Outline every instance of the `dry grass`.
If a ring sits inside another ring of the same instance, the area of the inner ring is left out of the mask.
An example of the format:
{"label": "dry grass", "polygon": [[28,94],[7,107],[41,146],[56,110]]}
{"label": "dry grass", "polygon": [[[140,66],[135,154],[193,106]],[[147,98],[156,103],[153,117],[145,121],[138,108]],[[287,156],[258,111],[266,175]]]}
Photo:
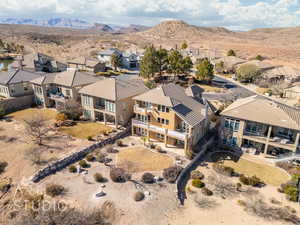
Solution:
{"label": "dry grass", "polygon": [[243,159],[241,159],[236,163],[232,161],[226,161],[224,162],[225,166],[229,166],[233,168],[236,172],[244,174],[248,176],[252,176],[254,175],[261,179],[261,180],[267,184],[275,186],[279,186],[279,185],[288,181],[289,180],[289,176],[283,171],[275,167],[269,165],[258,163]]}
{"label": "dry grass", "polygon": [[96,123],[78,123],[77,125],[70,127],[64,127],[60,128],[60,131],[68,134],[72,136],[77,138],[86,139],[89,137],[93,137],[97,135],[103,134],[105,132],[111,132],[113,129],[109,127],[102,124]]}
{"label": "dry grass", "polygon": [[141,147],[137,147],[133,148],[130,148],[120,151],[117,157],[117,163],[119,167],[128,166],[128,164],[130,168],[124,168],[132,172],[155,171],[160,171],[164,169],[173,165],[173,160],[168,156],[153,152],[145,148]]}
{"label": "dry grass", "polygon": [[16,120],[22,120],[30,118],[33,114],[38,113],[42,113],[42,114],[46,119],[50,120],[54,120],[57,114],[58,113],[54,110],[48,109],[44,109],[31,108],[23,110],[22,110],[12,113],[7,116],[9,116]]}
{"label": "dry grass", "polygon": [[266,88],[262,88],[258,87],[257,89],[256,87],[256,92],[261,93],[259,94],[264,94],[270,89]]}
{"label": "dry grass", "polygon": [[200,84],[198,85],[206,91],[204,92],[214,92],[219,93],[224,92],[224,89],[219,87],[212,86],[204,84]]}

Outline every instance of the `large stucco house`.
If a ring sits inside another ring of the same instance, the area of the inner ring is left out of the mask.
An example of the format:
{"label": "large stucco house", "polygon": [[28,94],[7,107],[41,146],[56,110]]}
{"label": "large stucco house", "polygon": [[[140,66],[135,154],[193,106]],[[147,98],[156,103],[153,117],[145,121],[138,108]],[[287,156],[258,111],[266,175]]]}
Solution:
{"label": "large stucco house", "polygon": [[132,121],[132,131],[133,135],[143,136],[147,137],[148,141],[154,140],[156,141],[163,142],[165,146],[170,145],[186,149],[184,150],[191,149],[205,135],[209,128],[209,116],[210,112],[208,104],[203,104],[201,100],[201,93],[195,93],[201,89],[191,88],[186,89],[174,84],[169,84],[167,85],[163,85],[135,97],[135,104],[134,109],[135,117]]}
{"label": "large stucco house", "polygon": [[105,79],[84,87],[79,92],[81,95],[81,99],[83,110],[83,114],[85,118],[95,121],[101,121],[105,123],[105,124],[109,122],[114,124],[117,128],[119,124],[120,125],[125,126],[130,120],[133,115],[133,106],[134,104],[133,97],[143,93],[148,90],[147,88],[141,80],[124,80],[109,78],[110,79]]}
{"label": "large stucco house", "polygon": [[246,152],[251,152],[254,154],[265,154],[278,155],[286,153],[291,153],[299,151],[300,123],[300,111],[292,107],[279,103],[273,101],[261,96],[253,96],[238,100],[225,109],[221,114],[222,118],[220,133],[221,143],[226,146],[236,149],[240,149]]}
{"label": "large stucco house", "polygon": [[3,97],[7,98],[14,97],[19,97],[33,94],[33,89],[31,84],[30,81],[34,79],[42,78],[42,74],[32,72],[24,70],[20,70],[18,69],[16,70],[11,70],[3,72],[0,72],[0,96]]}
{"label": "large stucco house", "polygon": [[80,97],[78,91],[85,86],[100,80],[96,77],[89,73],[81,72],[74,69],[67,69],[69,70],[59,73],[48,74],[42,77],[40,77],[31,81],[33,87],[35,99],[36,104],[41,105],[45,107],[53,107],[59,109],[64,108],[65,102],[71,99],[80,102]]}

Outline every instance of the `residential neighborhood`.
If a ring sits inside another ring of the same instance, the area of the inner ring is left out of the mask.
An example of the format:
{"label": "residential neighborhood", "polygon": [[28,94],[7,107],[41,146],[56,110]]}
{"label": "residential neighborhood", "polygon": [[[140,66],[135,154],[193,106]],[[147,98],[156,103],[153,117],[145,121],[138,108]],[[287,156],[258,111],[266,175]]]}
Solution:
{"label": "residential neighborhood", "polygon": [[[90,20],[54,18],[50,20],[12,19],[0,20],[0,114],[0,225],[189,225],[194,224],[229,225],[300,225],[300,75],[297,27],[281,28],[290,17],[280,17],[282,12],[289,14],[283,3],[275,0],[280,9],[272,8],[279,14],[271,17],[273,21],[279,16],[281,20],[269,29],[261,20],[248,30],[253,14],[260,16],[261,7],[254,14],[251,7],[263,4],[236,2],[230,6],[226,1],[209,3],[215,8],[203,7],[190,3],[144,3],[141,7],[139,2],[115,3],[92,1],[72,2],[71,6],[63,1],[50,5],[45,0],[43,4],[31,3],[23,9],[34,13],[33,4],[46,14],[54,8],[57,15],[62,12],[68,16],[80,9],[80,17],[90,14]],[[110,21],[116,11],[122,15],[117,26],[114,21],[106,24],[93,21],[94,8],[104,21]],[[250,10],[251,14],[246,21],[228,22],[223,14],[232,13],[234,20]],[[168,17],[185,17],[191,9],[194,19],[189,19],[189,23]],[[222,18],[201,22],[212,11]],[[140,25],[132,24],[124,25],[133,19],[139,19]],[[14,12],[16,6],[7,2],[11,6],[7,12]],[[231,11],[233,6],[245,9]],[[263,10],[269,5],[266,0]],[[147,27],[141,24],[148,20]],[[154,25],[159,17],[159,24]]]}

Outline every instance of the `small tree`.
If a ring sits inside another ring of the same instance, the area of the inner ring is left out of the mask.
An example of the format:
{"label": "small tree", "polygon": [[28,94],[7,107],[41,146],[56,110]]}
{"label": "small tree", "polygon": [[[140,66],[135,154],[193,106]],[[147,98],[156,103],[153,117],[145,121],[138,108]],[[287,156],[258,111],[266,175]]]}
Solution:
{"label": "small tree", "polygon": [[81,115],[82,115],[83,110],[82,109],[81,104],[72,99],[73,100],[69,100],[65,103],[65,107],[63,111],[61,112],[64,113],[67,117],[68,119],[75,120],[79,120]]}
{"label": "small tree", "polygon": [[186,42],[185,41],[183,44],[182,42],[181,49],[184,50],[188,48],[188,46]]}
{"label": "small tree", "polygon": [[191,73],[190,72],[193,67],[193,63],[190,57],[189,56],[185,57],[182,61],[182,72],[185,74]]}
{"label": "small tree", "polygon": [[111,57],[111,64],[114,68],[114,71],[117,71],[117,68],[121,66],[121,59],[119,55],[115,54],[114,53]]}
{"label": "small tree", "polygon": [[227,56],[236,56],[236,54],[234,50],[232,49],[231,49],[227,52]]}
{"label": "small tree", "polygon": [[260,75],[261,74],[258,67],[256,65],[252,64],[245,64],[241,66],[240,66],[237,71],[236,73],[237,77],[238,80],[242,82],[249,82],[251,83],[257,79]]}
{"label": "small tree", "polygon": [[155,73],[159,71],[159,66],[157,62],[157,53],[155,48],[152,44],[151,46],[147,47],[143,57],[140,64],[140,75],[145,78],[150,79],[148,78],[154,77]]}
{"label": "small tree", "polygon": [[177,50],[171,50],[168,55],[168,68],[169,72],[173,73],[176,76],[180,73],[182,72],[183,64],[183,57],[179,51]]}
{"label": "small tree", "polygon": [[204,58],[199,61],[196,67],[197,69],[196,76],[198,80],[206,81],[210,83],[214,77],[214,67],[208,59],[209,58]]}
{"label": "small tree", "polygon": [[42,145],[42,143],[44,139],[47,135],[51,128],[49,128],[47,124],[47,120],[43,114],[41,113],[35,113],[29,118],[24,120],[26,127],[27,134],[33,138],[39,145]]}
{"label": "small tree", "polygon": [[156,63],[158,67],[158,71],[161,76],[162,72],[162,71],[166,70],[168,65],[168,51],[165,49],[161,48],[156,51]]}

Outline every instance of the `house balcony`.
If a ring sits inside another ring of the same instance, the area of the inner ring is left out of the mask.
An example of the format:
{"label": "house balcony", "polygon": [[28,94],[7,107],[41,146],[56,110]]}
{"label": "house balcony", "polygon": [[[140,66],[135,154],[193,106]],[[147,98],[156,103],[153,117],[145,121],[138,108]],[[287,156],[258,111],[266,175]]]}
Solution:
{"label": "house balcony", "polygon": [[62,102],[67,102],[65,101],[69,99],[69,97],[62,95],[64,94],[58,93],[49,93],[48,96],[51,100]]}
{"label": "house balcony", "polygon": [[94,108],[102,111],[105,111],[105,105],[101,105],[96,104],[95,103]]}
{"label": "house balcony", "polygon": [[147,108],[141,107],[137,104],[135,105],[134,106],[134,111],[135,113],[144,114],[148,114],[146,113],[151,111],[151,108]]}
{"label": "house balcony", "polygon": [[172,130],[168,130],[164,128],[157,126],[155,126],[151,124],[141,121],[133,119],[132,122],[132,126],[139,127],[147,130],[148,129],[153,132],[158,133],[165,135],[166,131],[167,132],[167,136],[170,137],[180,140],[185,141],[185,139],[187,135],[187,133],[183,132],[176,131]]}

